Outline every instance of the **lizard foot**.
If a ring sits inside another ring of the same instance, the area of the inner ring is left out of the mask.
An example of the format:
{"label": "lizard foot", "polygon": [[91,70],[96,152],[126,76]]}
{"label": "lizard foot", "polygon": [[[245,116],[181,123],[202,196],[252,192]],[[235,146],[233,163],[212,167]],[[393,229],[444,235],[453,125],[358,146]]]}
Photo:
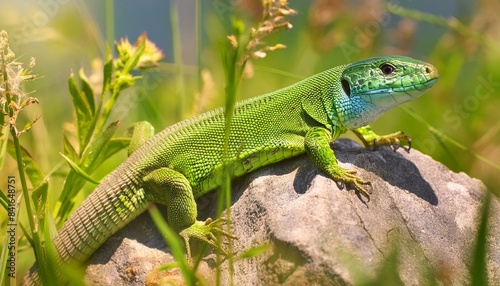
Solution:
{"label": "lizard foot", "polygon": [[[370,148],[376,150],[380,146],[391,146],[395,152],[399,147],[403,147],[408,153],[411,148],[411,137],[405,134],[401,131],[386,135],[379,135],[373,132],[370,126],[365,126],[352,130],[362,141],[366,148]],[[406,149],[401,143],[401,141],[405,141],[408,143],[408,147]]]}
{"label": "lizard foot", "polygon": [[[402,131],[398,131],[398,132],[389,135],[377,136],[370,144],[375,150],[379,146],[385,145],[386,146],[391,146],[395,152],[399,147],[403,147],[408,153],[411,149],[411,137],[407,135]],[[401,146],[401,141],[405,141],[408,143],[408,147],[406,149],[402,144]]]}
{"label": "lizard foot", "polygon": [[370,201],[370,192],[367,191],[363,185],[371,185],[371,183],[362,179],[362,178],[356,175],[357,170],[349,170],[341,169],[337,174],[333,175],[333,179],[336,181],[341,181],[351,186],[369,201]]}
{"label": "lizard foot", "polygon": [[188,259],[191,259],[191,253],[190,246],[189,242],[190,238],[195,238],[205,242],[209,245],[218,250],[225,256],[229,255],[222,247],[218,246],[217,242],[217,238],[215,234],[220,234],[220,235],[229,239],[237,239],[237,237],[232,235],[228,232],[222,229],[222,225],[223,225],[227,222],[227,218],[221,218],[214,220],[209,218],[205,221],[197,221],[192,225],[187,228],[183,229],[179,234],[182,238],[184,240],[187,252]]}

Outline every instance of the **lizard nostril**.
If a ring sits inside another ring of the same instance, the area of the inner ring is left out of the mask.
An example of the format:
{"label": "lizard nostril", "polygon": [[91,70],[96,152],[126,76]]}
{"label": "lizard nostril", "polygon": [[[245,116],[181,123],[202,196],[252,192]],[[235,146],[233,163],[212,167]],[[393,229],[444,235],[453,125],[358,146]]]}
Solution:
{"label": "lizard nostril", "polygon": [[430,72],[431,74],[431,68],[427,67],[425,68],[425,72],[429,74]]}

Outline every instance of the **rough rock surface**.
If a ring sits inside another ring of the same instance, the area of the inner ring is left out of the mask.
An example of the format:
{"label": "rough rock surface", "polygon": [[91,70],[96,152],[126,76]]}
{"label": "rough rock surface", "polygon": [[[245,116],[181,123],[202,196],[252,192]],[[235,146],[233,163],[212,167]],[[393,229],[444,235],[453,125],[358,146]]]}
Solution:
{"label": "rough rock surface", "polygon": [[[481,182],[462,173],[454,173],[441,164],[415,150],[408,153],[401,149],[395,152],[388,148],[372,151],[366,150],[350,140],[340,139],[332,145],[342,167],[358,170],[358,175],[372,182],[371,200],[367,202],[353,191],[338,185],[318,170],[305,155],[263,168],[233,183],[232,225],[234,234],[240,238],[234,242],[235,252],[241,252],[253,246],[269,243],[273,246],[257,257],[235,261],[234,285],[333,285],[356,284],[379,277],[392,266],[393,279],[407,285],[422,285],[427,280],[437,279],[445,285],[464,285],[470,282],[468,269],[471,263],[471,248],[474,244],[485,188]],[[141,216],[111,238],[90,258],[85,281],[90,285],[155,285],[159,281],[180,282],[179,273],[174,271],[159,276],[154,269],[173,260],[147,213]],[[491,202],[489,226],[488,278],[491,284],[500,283],[500,221],[500,202],[495,198]],[[214,192],[199,200],[200,220],[211,213],[216,201]],[[214,257],[209,255],[201,265],[200,274],[210,286],[213,279],[210,269]],[[227,274],[222,279],[227,284]]]}

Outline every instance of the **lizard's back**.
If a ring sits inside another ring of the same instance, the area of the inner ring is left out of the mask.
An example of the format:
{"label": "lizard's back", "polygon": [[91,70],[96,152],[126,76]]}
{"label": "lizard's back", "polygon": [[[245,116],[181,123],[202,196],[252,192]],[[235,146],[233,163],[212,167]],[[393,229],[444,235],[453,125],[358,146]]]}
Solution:
{"label": "lizard's back", "polygon": [[[302,105],[302,97],[321,97],[320,93],[328,90],[327,86],[331,88],[334,75],[340,73],[344,66],[340,66],[283,89],[257,97],[238,102],[235,107],[234,115],[231,122],[228,153],[228,172],[235,177],[248,173],[260,167],[300,154],[304,152],[304,137],[310,126],[319,124],[305,114]],[[193,118],[185,120],[165,129],[143,145],[128,159],[139,173],[146,174],[150,171],[162,167],[166,167],[179,172],[185,176],[191,184],[196,197],[218,186],[222,183],[225,115],[221,107]]]}
{"label": "lizard's back", "polygon": [[[302,109],[300,94],[295,85],[283,90],[236,103],[229,136],[228,171],[231,176],[240,176],[263,166],[300,154],[304,152],[304,137],[309,127],[306,116]],[[191,184],[196,196],[215,188],[222,183],[225,117],[223,108],[218,108],[201,115],[178,123],[164,130],[147,142],[128,159],[144,174],[160,167],[166,167],[182,173]]]}

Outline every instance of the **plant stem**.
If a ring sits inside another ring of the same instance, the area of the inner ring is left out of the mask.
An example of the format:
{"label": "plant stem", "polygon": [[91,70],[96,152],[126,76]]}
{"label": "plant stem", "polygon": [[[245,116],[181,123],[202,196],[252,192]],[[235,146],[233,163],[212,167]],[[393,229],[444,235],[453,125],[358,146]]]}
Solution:
{"label": "plant stem", "polygon": [[196,70],[198,94],[201,94],[202,90],[201,69],[202,71],[201,64],[201,11],[201,7],[202,3],[200,0],[196,0],[195,7],[195,30],[196,48],[197,72]]}
{"label": "plant stem", "polygon": [[181,120],[184,114],[185,96],[184,80],[182,60],[182,45],[181,41],[180,32],[178,4],[177,0],[170,0],[170,14],[171,28],[173,44],[173,53],[174,61],[176,68],[176,78],[177,92],[179,100],[178,109],[176,114],[177,120]]}
{"label": "plant stem", "polygon": [[107,44],[111,46],[113,45],[114,39],[114,0],[106,0],[105,6],[106,14],[106,34]]}
{"label": "plant stem", "polygon": [[[38,231],[34,230],[38,228],[35,224],[33,213],[31,207],[31,203],[24,171],[20,145],[18,136],[15,127],[12,122],[10,126],[10,131],[15,149],[17,165],[22,188],[23,197],[25,202],[28,219],[32,231],[34,246],[33,244],[36,260],[39,261],[40,275],[43,280],[44,284],[48,285],[47,276],[46,267]],[[10,104],[12,101],[7,70],[7,65],[4,53],[4,51],[1,51],[1,62],[6,98],[9,116],[11,119],[14,114],[14,111]]]}

